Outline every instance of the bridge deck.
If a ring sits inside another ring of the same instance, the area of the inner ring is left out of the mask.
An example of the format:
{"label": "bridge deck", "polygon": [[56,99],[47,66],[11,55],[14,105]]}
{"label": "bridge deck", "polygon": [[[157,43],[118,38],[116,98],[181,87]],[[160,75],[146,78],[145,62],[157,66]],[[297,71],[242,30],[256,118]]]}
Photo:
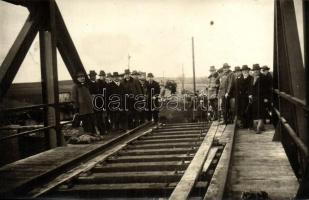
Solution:
{"label": "bridge deck", "polygon": [[[0,198],[7,194],[13,193],[17,191],[21,191],[29,185],[33,184],[37,184],[40,180],[44,180],[49,177],[59,173],[67,168],[77,164],[82,161],[86,158],[111,145],[115,141],[127,136],[134,132],[134,128],[133,130],[122,133],[117,133],[106,135],[104,139],[100,141],[95,144],[75,145],[71,145],[62,147],[58,147],[35,155],[12,163],[4,166],[0,168]],[[137,130],[145,126],[146,124],[136,128]]]}
{"label": "bridge deck", "polygon": [[280,142],[273,142],[272,139],[274,134],[274,130],[271,126],[267,126],[266,132],[259,134],[255,134],[252,130],[248,131],[247,129],[241,129],[237,131],[235,141],[230,172],[229,173],[229,179],[227,187],[227,194],[234,199],[239,199],[242,192],[253,191],[251,192],[266,191],[271,199],[289,199],[295,195],[299,185],[290,165],[288,159]]}

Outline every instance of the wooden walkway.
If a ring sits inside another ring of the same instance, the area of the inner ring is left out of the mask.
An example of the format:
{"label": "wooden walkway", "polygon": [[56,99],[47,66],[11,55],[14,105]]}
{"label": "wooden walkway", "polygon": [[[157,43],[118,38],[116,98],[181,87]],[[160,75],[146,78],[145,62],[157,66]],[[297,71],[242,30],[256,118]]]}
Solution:
{"label": "wooden walkway", "polygon": [[250,130],[245,129],[241,129],[237,131],[233,150],[231,167],[229,173],[229,178],[227,186],[227,196],[233,199],[240,199],[241,193],[244,192],[250,191],[254,192],[263,191],[267,192],[269,196],[272,200],[277,199],[291,199],[296,193],[299,185],[290,165],[284,150],[280,142],[273,142],[272,139],[275,131],[268,125],[266,131],[259,135]]}

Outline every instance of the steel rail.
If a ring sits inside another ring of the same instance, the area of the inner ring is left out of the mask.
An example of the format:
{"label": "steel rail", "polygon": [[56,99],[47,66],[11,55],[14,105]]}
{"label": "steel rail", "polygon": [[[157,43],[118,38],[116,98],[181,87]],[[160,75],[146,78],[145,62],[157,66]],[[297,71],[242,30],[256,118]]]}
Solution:
{"label": "steel rail", "polygon": [[308,157],[308,148],[304,142],[298,137],[296,131],[292,128],[284,117],[282,117],[280,112],[275,108],[274,109],[274,110],[283,126],[286,130],[290,136],[296,144],[304,154],[307,159]]}

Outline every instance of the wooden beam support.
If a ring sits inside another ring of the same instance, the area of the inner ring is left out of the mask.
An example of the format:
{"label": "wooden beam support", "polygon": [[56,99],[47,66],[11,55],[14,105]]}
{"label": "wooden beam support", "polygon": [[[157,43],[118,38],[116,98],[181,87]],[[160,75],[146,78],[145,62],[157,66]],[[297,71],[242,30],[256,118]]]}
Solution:
{"label": "wooden beam support", "polygon": [[38,31],[38,26],[40,19],[40,12],[36,11],[35,13],[30,13],[26,21],[18,35],[15,41],[4,60],[1,66],[0,71],[0,100],[5,95],[11,85],[30,47]]}

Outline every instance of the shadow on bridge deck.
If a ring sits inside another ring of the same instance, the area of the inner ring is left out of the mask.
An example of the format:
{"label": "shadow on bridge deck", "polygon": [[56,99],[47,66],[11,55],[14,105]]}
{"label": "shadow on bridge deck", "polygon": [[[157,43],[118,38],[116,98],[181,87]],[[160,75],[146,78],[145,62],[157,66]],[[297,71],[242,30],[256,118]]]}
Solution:
{"label": "shadow on bridge deck", "polygon": [[275,132],[272,126],[266,126],[266,131],[261,134],[255,134],[254,131],[246,129],[241,129],[237,130],[235,137],[234,149],[232,155],[232,161],[229,173],[229,179],[227,185],[227,195],[233,199],[240,199],[241,193],[244,192],[250,191],[254,192],[263,191],[267,192],[269,196],[272,200],[277,199],[290,199],[295,196],[299,184],[293,172],[281,143],[271,141]]}

